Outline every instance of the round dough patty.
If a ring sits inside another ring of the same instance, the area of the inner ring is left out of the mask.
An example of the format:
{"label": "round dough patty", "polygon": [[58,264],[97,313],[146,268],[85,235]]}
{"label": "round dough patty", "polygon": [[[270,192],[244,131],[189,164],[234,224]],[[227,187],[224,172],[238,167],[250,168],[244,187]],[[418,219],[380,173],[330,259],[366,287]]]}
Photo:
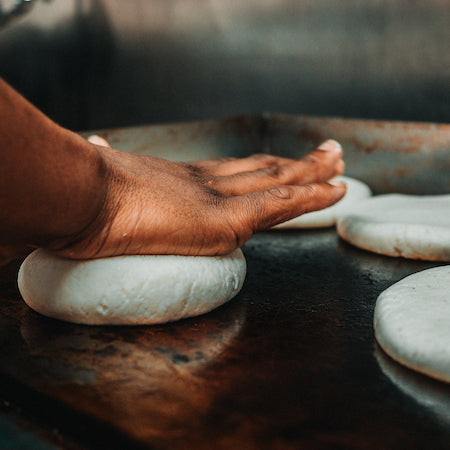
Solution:
{"label": "round dough patty", "polygon": [[435,195],[421,196],[397,194],[386,194],[361,201],[353,210],[338,220],[337,231],[342,238],[352,244],[363,249],[390,256],[399,256],[407,258],[440,261],[450,261],[450,195]]}
{"label": "round dough patty", "polygon": [[450,266],[443,266],[422,271],[405,278],[384,291],[377,299],[374,315],[374,327],[376,339],[385,352],[398,362],[410,368],[440,380],[450,382]]}
{"label": "round dough patty", "polygon": [[169,322],[206,313],[228,301],[239,292],[244,282],[246,271],[246,262],[241,250],[238,249],[225,256],[209,257],[198,257],[166,255],[125,256],[88,260],[73,260],[59,257],[39,248],[27,257],[20,268],[18,278],[19,289],[25,302],[34,310],[46,316],[71,322],[94,325],[99,324],[132,324],[137,325]]}
{"label": "round dough patty", "polygon": [[347,186],[347,192],[343,199],[331,206],[322,210],[310,212],[297,217],[275,226],[274,228],[296,229],[299,228],[321,228],[330,227],[335,225],[339,217],[351,210],[355,203],[372,195],[370,188],[364,183],[356,179],[344,176],[334,178],[344,182]]}

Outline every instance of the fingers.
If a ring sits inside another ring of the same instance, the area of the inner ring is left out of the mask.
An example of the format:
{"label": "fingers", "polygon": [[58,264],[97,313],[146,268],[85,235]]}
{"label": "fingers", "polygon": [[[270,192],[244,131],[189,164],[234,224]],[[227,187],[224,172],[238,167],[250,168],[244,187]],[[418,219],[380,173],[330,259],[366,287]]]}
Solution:
{"label": "fingers", "polygon": [[[341,159],[342,155],[342,147],[335,141],[330,140],[322,144],[318,149],[299,160],[291,160],[284,158],[274,157],[273,161],[277,161],[277,164],[258,169],[251,171],[242,172],[227,176],[213,178],[208,184],[215,189],[225,195],[241,195],[252,192],[265,190],[273,186],[290,185],[302,185],[326,181],[344,172],[344,164]],[[244,165],[249,165],[248,157]],[[233,161],[237,168],[238,161]]]}
{"label": "fingers", "polygon": [[214,176],[228,176],[243,172],[255,171],[256,170],[272,166],[295,162],[295,159],[279,157],[274,155],[258,153],[245,158],[229,158],[207,161],[198,161],[191,164],[203,170],[207,171],[208,174]]}
{"label": "fingers", "polygon": [[[274,166],[294,163],[298,161],[297,159],[281,157],[275,155],[258,153],[245,158],[224,158],[215,160],[203,161],[196,161],[189,164],[190,166],[195,167],[203,171],[212,176],[228,176],[244,172],[250,172]],[[339,143],[333,140],[327,140],[319,146],[317,150],[327,151],[330,150],[335,149],[342,152],[342,149]],[[308,154],[305,158],[308,158]]]}
{"label": "fingers", "polygon": [[103,138],[97,135],[92,135],[87,138],[87,139],[90,143],[101,146],[108,147],[110,148],[110,146],[108,142]]}
{"label": "fingers", "polygon": [[316,183],[303,186],[277,186],[266,190],[226,199],[226,210],[229,222],[238,236],[242,236],[244,242],[252,233],[265,229],[305,213],[325,208],[337,202],[345,195],[346,187],[344,183],[339,181],[334,181],[330,183]]}

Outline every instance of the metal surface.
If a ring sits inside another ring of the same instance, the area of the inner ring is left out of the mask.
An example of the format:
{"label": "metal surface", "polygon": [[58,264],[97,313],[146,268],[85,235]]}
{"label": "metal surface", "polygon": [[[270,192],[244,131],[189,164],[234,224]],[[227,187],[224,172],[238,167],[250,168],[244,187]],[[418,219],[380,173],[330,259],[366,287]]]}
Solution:
{"label": "metal surface", "polygon": [[0,27],[3,26],[15,18],[26,12],[34,0],[14,0],[8,2],[0,1]]}
{"label": "metal surface", "polygon": [[450,125],[425,123],[376,121],[333,118],[315,118],[307,116],[269,116],[268,125],[269,147],[271,152],[296,157],[300,148],[304,153],[312,150],[322,141],[330,137],[340,141],[344,148],[344,157],[346,164],[346,174],[360,179],[368,183],[376,194],[395,192],[414,194],[440,194],[450,192]]}
{"label": "metal surface", "polygon": [[[18,261],[0,269],[0,395],[22,406],[24,413],[34,416],[42,428],[57,427],[62,435],[83,448],[206,448],[285,449],[311,448],[398,449],[447,448],[450,440],[450,385],[431,380],[402,367],[385,356],[375,344],[372,326],[373,308],[377,296],[390,285],[412,273],[439,264],[381,256],[359,250],[341,241],[333,228],[319,231],[271,231],[258,234],[243,246],[249,269],[242,293],[227,304],[207,315],[167,325],[146,327],[90,327],[59,322],[34,313],[21,300],[16,285]],[[192,159],[250,153],[254,151],[276,151],[290,156],[300,154],[333,131],[337,133],[348,149],[346,162],[350,171],[366,169],[363,179],[377,170],[364,159],[377,155],[388,160],[383,167],[395,169],[394,162],[408,163],[412,154],[419,158],[423,180],[434,182],[433,189],[448,189],[440,173],[441,166],[448,167],[448,126],[396,124],[280,116],[252,116],[212,121],[99,132],[116,147],[178,159]],[[418,189],[422,184],[408,178],[420,172],[413,166],[405,184]],[[428,135],[433,137],[426,142],[410,137]],[[404,152],[403,142],[409,142],[409,153]],[[393,140],[399,144],[388,147],[384,146]]]}
{"label": "metal surface", "polygon": [[[375,193],[400,192],[414,194],[441,194],[450,192],[450,124],[379,121],[273,114],[262,114],[175,124],[94,131],[108,140],[113,147],[122,150],[162,157],[173,160],[184,161],[232,156],[242,157],[257,152],[271,153],[296,158],[306,154],[328,138],[334,138],[343,145],[346,165],[346,174],[360,179],[368,183]],[[82,134],[88,136],[90,131]]]}
{"label": "metal surface", "polygon": [[[431,263],[409,261],[364,253],[339,241],[334,230],[312,232],[267,232],[254,237],[243,247],[248,263],[248,276],[242,292],[227,305],[205,316],[168,325],[152,327],[91,327],[72,325],[41,317],[27,308],[14,290],[14,277],[7,279],[9,295],[2,294],[0,338],[1,346],[0,371],[11,380],[41,394],[40,405],[46,405],[48,419],[59,424],[60,432],[82,440],[96,439],[96,448],[142,445],[154,448],[398,448],[398,442],[408,449],[445,448],[450,438],[450,387],[413,373],[380,355],[373,338],[372,315],[375,299],[381,291],[410,273],[430,267]],[[26,404],[35,400],[24,389],[17,389],[14,401]],[[7,395],[11,381],[4,381],[0,390]],[[68,408],[64,415],[55,400]],[[78,434],[87,424],[89,433]],[[438,404],[427,401],[427,397],[438,399]],[[7,278],[4,268],[0,276]]]}
{"label": "metal surface", "polygon": [[49,0],[37,2],[28,14],[0,29],[0,74],[23,94],[60,124],[75,130],[211,118],[267,111],[283,113],[412,121],[450,122],[449,74],[450,10],[448,0],[350,0],[343,2],[332,0]]}

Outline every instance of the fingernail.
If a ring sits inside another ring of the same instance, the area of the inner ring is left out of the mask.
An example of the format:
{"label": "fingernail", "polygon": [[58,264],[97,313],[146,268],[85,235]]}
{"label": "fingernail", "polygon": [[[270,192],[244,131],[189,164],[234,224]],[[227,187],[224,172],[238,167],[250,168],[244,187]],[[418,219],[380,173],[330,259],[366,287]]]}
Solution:
{"label": "fingernail", "polygon": [[342,181],[335,179],[331,179],[333,180],[329,180],[328,183],[334,186],[342,188],[346,188],[346,184]]}
{"label": "fingernail", "polygon": [[336,140],[330,139],[319,145],[321,146],[317,147],[321,150],[328,151],[335,151],[337,152],[342,150],[342,148],[340,144]]}
{"label": "fingernail", "polygon": [[87,139],[89,142],[97,145],[105,145],[104,143],[104,139],[97,135],[92,135],[87,138]]}

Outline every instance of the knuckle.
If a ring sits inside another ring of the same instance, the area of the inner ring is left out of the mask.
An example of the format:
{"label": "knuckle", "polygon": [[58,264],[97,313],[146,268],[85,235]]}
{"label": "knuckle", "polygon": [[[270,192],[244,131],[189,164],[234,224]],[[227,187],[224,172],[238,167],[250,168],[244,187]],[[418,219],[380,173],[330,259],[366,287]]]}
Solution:
{"label": "knuckle", "polygon": [[187,171],[187,173],[194,177],[198,177],[200,176],[204,173],[204,169],[199,165],[195,163],[177,163]]}
{"label": "knuckle", "polygon": [[288,175],[287,170],[285,166],[277,165],[273,165],[263,169],[265,175],[269,176],[275,180],[278,181],[282,182],[283,180],[287,179]]}
{"label": "knuckle", "polygon": [[209,188],[213,188],[216,186],[217,182],[218,181],[214,178],[210,177],[206,177],[201,180],[201,183],[205,186]]}
{"label": "knuckle", "polygon": [[271,188],[267,191],[269,196],[278,200],[288,200],[292,199],[293,195],[292,189],[290,187],[286,186],[277,186]]}
{"label": "knuckle", "polygon": [[275,163],[277,160],[278,159],[274,156],[269,154],[261,153],[256,153],[251,156],[252,159],[269,164]]}
{"label": "knuckle", "polygon": [[317,152],[314,152],[307,155],[302,159],[305,163],[313,165],[317,165],[320,164],[322,159]]}
{"label": "knuckle", "polygon": [[235,161],[239,158],[235,157],[222,157],[211,161],[212,162],[218,165],[227,163]]}
{"label": "knuckle", "polygon": [[301,161],[308,167],[309,179],[312,181],[322,181],[343,173],[345,167],[342,160],[337,160],[328,152],[318,150],[305,156]]}
{"label": "knuckle", "polygon": [[316,184],[306,184],[308,185],[304,185],[302,190],[303,196],[304,197],[314,197],[318,195],[318,185]]}

